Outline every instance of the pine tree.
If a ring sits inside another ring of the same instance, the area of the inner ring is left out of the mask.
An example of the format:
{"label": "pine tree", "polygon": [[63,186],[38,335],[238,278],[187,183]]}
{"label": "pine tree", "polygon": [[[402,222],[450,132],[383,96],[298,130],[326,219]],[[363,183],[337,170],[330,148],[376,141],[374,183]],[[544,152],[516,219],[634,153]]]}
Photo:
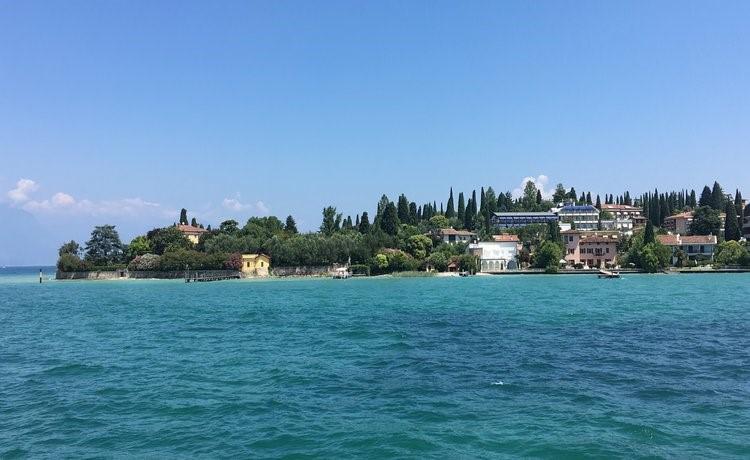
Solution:
{"label": "pine tree", "polygon": [[445,215],[448,219],[455,217],[454,200],[452,187],[451,186],[450,191],[449,198],[447,202],[447,205]]}
{"label": "pine tree", "polygon": [[732,240],[737,241],[741,238],[741,233],[736,214],[736,209],[734,203],[726,199],[726,203],[724,212],[726,213],[725,228],[725,240],[728,241]]}

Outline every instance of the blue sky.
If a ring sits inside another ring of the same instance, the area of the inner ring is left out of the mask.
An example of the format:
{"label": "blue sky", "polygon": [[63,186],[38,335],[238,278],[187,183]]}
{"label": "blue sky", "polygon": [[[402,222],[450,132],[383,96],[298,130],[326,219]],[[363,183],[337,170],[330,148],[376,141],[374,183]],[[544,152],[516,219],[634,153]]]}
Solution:
{"label": "blue sky", "polygon": [[[117,223],[125,239],[153,227],[172,223],[183,206],[205,223],[264,214],[294,215],[303,229],[316,229],[322,207],[331,203],[348,215],[373,208],[382,192],[395,197],[400,191],[416,202],[446,199],[448,188],[467,191],[483,185],[512,191],[527,177],[548,176],[548,189],[558,182],[597,194],[702,186],[717,179],[728,189],[749,189],[748,163],[750,124],[750,2],[214,2],[6,2],[0,11],[0,216],[21,228],[0,243],[0,264],[54,262],[54,248],[68,238],[84,240],[92,224]],[[18,252],[32,233],[35,247]]]}

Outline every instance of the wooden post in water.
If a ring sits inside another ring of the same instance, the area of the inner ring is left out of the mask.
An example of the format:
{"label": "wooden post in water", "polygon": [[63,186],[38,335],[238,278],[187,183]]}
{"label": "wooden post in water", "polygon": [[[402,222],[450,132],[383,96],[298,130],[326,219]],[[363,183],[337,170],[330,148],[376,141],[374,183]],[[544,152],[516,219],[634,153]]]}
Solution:
{"label": "wooden post in water", "polygon": [[39,271],[39,283],[42,284],[42,279],[43,275],[42,270],[41,268]]}

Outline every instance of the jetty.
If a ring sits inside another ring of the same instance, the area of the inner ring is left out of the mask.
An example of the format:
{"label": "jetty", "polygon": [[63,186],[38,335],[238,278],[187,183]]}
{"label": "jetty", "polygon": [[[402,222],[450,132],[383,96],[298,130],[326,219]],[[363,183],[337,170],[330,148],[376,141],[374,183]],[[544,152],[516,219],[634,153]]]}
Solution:
{"label": "jetty", "polygon": [[196,282],[204,282],[219,281],[235,279],[239,279],[241,278],[240,274],[228,274],[216,275],[194,274],[190,275],[186,273],[185,279],[185,283]]}

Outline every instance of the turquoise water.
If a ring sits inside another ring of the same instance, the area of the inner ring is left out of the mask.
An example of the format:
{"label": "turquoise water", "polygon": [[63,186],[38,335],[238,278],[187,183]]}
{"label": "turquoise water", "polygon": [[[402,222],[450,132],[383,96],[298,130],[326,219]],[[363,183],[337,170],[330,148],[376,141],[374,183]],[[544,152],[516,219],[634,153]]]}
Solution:
{"label": "turquoise water", "polygon": [[582,276],[475,277],[471,278],[242,281],[188,284],[177,281],[75,281],[38,283],[36,270],[0,275],[0,457],[245,457],[394,458],[599,457],[738,458],[750,456],[750,275],[630,275],[618,281]]}

